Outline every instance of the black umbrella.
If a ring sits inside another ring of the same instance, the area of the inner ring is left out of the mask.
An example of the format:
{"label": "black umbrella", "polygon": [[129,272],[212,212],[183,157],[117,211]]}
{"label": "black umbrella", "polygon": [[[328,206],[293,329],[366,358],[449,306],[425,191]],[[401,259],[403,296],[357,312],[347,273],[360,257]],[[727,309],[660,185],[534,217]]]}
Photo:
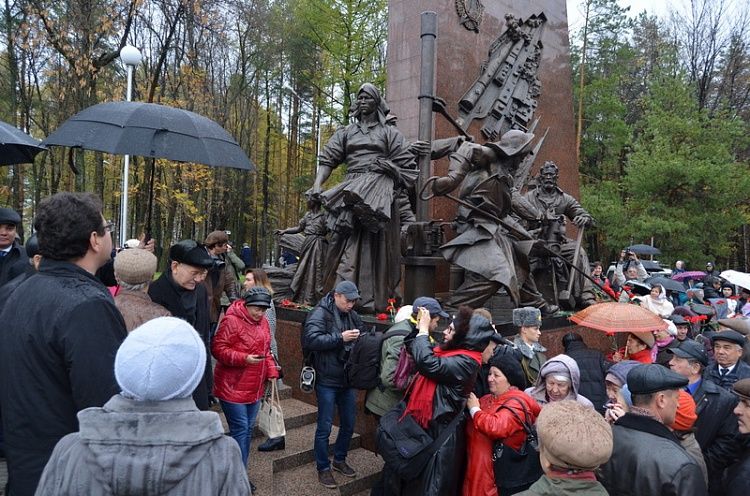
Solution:
{"label": "black umbrella", "polygon": [[628,247],[626,250],[633,251],[631,252],[641,255],[660,255],[661,253],[659,249],[655,247],[649,245],[643,244],[636,244]]}
{"label": "black umbrella", "polygon": [[669,278],[658,276],[649,277],[645,282],[649,283],[652,287],[658,285],[664,286],[665,290],[685,293],[686,289],[684,285],[680,282]]}
{"label": "black umbrella", "polygon": [[13,126],[7,123],[0,121],[0,165],[5,165],[27,163],[33,163],[35,155],[46,149],[39,141]]}
{"label": "black umbrella", "polygon": [[115,154],[169,159],[174,161],[199,163],[204,165],[230,167],[254,171],[254,166],[234,138],[216,122],[193,112],[157,104],[123,101],[102,103],[85,109],[66,121],[43,141],[43,145],[73,147]]}

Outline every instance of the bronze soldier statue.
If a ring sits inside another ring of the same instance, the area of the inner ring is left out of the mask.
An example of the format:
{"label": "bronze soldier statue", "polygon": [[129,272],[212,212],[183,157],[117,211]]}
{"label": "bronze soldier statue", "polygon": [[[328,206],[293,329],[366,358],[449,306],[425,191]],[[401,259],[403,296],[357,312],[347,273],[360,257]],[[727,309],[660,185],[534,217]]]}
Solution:
{"label": "bronze soldier statue", "polygon": [[[542,215],[539,220],[532,220],[528,223],[529,231],[541,240],[551,245],[552,250],[560,253],[565,259],[574,264],[587,274],[590,270],[587,254],[583,248],[579,247],[578,260],[574,260],[577,241],[567,238],[565,229],[566,219],[573,222],[580,229],[593,227],[594,219],[580,204],[575,198],[561,190],[558,186],[559,168],[553,161],[547,161],[540,170],[537,187],[528,191],[524,196]],[[573,277],[573,294],[576,304],[580,307],[586,307],[596,302],[592,282],[576,273],[563,264],[556,264],[548,259],[560,274],[559,282],[563,284]],[[542,259],[531,260],[533,269],[544,263]]]}
{"label": "bronze soldier statue", "polygon": [[547,315],[554,314],[559,308],[546,302],[536,287],[529,268],[528,254],[534,242],[529,234],[510,214],[515,213],[525,218],[536,218],[540,215],[514,188],[513,179],[515,171],[530,149],[530,143],[535,135],[512,129],[504,134],[500,141],[483,145],[466,142],[454,153],[450,155],[450,166],[447,176],[432,179],[432,192],[437,195],[446,195],[460,186],[459,197],[462,201],[454,225],[459,236],[439,248],[446,260],[465,269],[465,282],[453,293],[447,305],[451,307],[466,304],[476,308],[480,307],[501,288],[505,288],[516,306],[534,306]]}

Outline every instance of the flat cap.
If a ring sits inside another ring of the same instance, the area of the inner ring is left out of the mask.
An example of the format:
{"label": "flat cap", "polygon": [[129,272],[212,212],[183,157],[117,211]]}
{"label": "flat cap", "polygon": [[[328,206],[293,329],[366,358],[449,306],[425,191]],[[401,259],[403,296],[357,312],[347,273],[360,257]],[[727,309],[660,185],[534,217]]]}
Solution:
{"label": "flat cap", "polygon": [[732,318],[730,319],[721,319],[717,322],[722,326],[735,331],[747,337],[750,333],[750,319],[744,318]]}
{"label": "flat cap", "polygon": [[750,378],[746,378],[736,382],[733,386],[733,392],[742,399],[750,400]]}
{"label": "flat cap", "polygon": [[532,307],[521,307],[512,310],[513,324],[519,327],[523,326],[530,327],[541,327],[542,321],[541,312],[538,308]]}
{"label": "flat cap", "polygon": [[689,323],[682,315],[675,313],[676,314],[672,314],[669,318],[676,326],[681,325],[689,325]]}
{"label": "flat cap", "polygon": [[725,330],[713,333],[711,336],[712,343],[715,343],[717,341],[725,341],[737,344],[742,347],[746,341],[746,337],[734,330]]}
{"label": "flat cap", "polygon": [[156,271],[158,261],[156,256],[148,251],[140,248],[131,248],[122,251],[116,255],[113,263],[114,267],[115,277],[120,281],[128,284],[135,285],[143,284],[151,281]]}
{"label": "flat cap", "polygon": [[665,349],[667,352],[681,358],[697,360],[705,367],[708,365],[708,356],[703,345],[693,340],[685,340],[677,347]]}
{"label": "flat cap", "polygon": [[8,208],[0,208],[0,224],[11,224],[17,226],[21,221],[19,214],[15,210]]}
{"label": "flat cap", "polygon": [[631,394],[648,394],[666,390],[680,389],[686,386],[689,382],[687,378],[661,365],[655,364],[642,364],[633,368],[627,375],[627,384]]}
{"label": "flat cap", "polygon": [[224,243],[228,242],[229,238],[226,231],[222,231],[216,230],[208,234],[204,242],[208,247],[213,246],[217,244]]}
{"label": "flat cap", "polygon": [[360,298],[360,295],[357,286],[353,282],[347,281],[341,281],[335,286],[334,291],[336,293],[341,294],[347,298],[347,300],[356,300]]}
{"label": "flat cap", "polygon": [[204,246],[193,240],[182,240],[171,247],[169,254],[171,260],[193,266],[205,268],[211,268],[214,264],[213,258],[209,255]]}

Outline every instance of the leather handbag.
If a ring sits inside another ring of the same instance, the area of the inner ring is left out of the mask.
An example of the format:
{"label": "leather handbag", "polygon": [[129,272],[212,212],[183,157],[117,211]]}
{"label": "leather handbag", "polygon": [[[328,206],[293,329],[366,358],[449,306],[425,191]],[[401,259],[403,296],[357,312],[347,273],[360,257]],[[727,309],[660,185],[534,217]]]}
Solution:
{"label": "leather handbag", "polygon": [[270,392],[262,401],[258,415],[258,425],[260,430],[269,438],[276,438],[285,436],[285,426],[283,412],[281,407],[279,395],[276,381],[272,381]]}

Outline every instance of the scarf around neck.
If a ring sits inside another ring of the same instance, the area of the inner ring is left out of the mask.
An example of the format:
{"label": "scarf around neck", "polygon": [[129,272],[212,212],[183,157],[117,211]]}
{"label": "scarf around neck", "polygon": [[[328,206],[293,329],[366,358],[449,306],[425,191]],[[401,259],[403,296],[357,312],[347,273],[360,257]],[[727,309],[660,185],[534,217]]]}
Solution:
{"label": "scarf around neck", "polygon": [[[412,383],[411,392],[405,411],[400,420],[408,414],[412,415],[417,422],[422,428],[427,429],[429,423],[433,415],[433,410],[434,398],[437,386],[437,382],[418,373],[416,380]],[[438,346],[433,349],[433,353],[439,358],[444,358],[460,355],[466,355],[473,359],[481,366],[481,352],[462,349],[443,350]]]}

